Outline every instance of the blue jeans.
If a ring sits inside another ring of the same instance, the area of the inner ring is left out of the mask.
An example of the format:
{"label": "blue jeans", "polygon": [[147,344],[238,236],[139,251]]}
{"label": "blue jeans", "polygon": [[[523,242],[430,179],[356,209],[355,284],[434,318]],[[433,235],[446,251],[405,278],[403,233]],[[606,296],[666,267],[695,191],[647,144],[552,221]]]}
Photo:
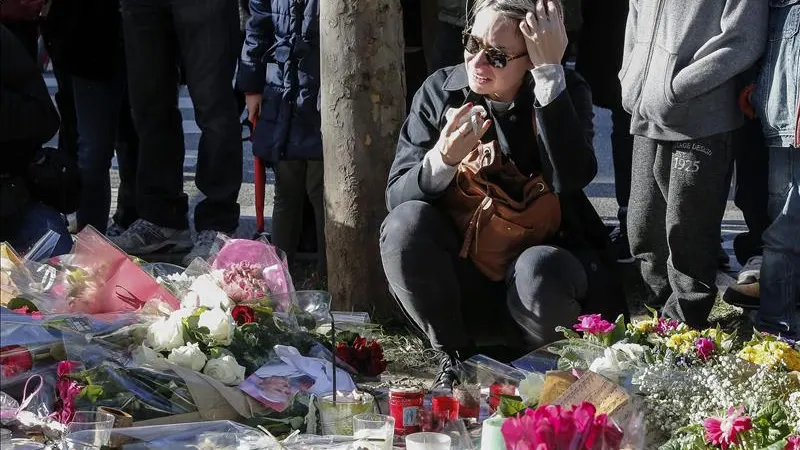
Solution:
{"label": "blue jeans", "polygon": [[800,230],[800,150],[789,147],[770,147],[769,193],[768,210],[772,222],[763,235],[764,249],[761,270],[761,304],[758,314],[758,326],[766,331],[777,333],[790,337],[800,337],[800,329],[795,319],[796,305],[800,295],[800,240],[797,235]]}
{"label": "blue jeans", "polygon": [[90,80],[73,76],[73,88],[78,131],[78,164],[82,179],[81,199],[77,213],[78,229],[91,225],[101,233],[105,233],[109,218],[111,198],[110,169],[115,147],[121,107],[125,93],[125,75],[121,73],[114,78],[107,80]]}
{"label": "blue jeans", "polygon": [[61,236],[51,256],[55,256],[65,254],[71,251],[73,243],[64,218],[59,212],[52,208],[37,202],[31,201],[23,207],[21,211],[12,218],[4,220],[0,232],[0,241],[7,241],[19,254],[24,254],[50,229]]}

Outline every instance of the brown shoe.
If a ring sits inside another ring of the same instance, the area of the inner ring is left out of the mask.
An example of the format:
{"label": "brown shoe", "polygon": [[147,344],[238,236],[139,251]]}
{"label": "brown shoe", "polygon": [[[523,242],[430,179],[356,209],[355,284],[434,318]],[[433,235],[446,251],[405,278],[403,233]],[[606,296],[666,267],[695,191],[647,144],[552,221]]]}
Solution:
{"label": "brown shoe", "polygon": [[760,282],[756,281],[751,283],[743,284],[733,284],[727,288],[722,297],[723,301],[731,305],[746,309],[758,309],[760,305]]}

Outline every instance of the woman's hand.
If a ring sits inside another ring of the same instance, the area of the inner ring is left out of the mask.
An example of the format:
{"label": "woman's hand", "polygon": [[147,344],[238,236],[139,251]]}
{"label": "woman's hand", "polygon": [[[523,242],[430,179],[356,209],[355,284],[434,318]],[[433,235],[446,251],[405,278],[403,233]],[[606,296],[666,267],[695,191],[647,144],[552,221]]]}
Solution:
{"label": "woman's hand", "polygon": [[262,94],[246,94],[245,98],[248,115],[248,119],[251,123],[255,123],[258,119],[260,115],[260,110],[263,98]]}
{"label": "woman's hand", "polygon": [[467,121],[462,123],[473,107],[472,103],[467,103],[457,110],[455,114],[449,118],[444,129],[441,134],[438,142],[437,147],[441,153],[443,162],[449,166],[457,166],[479,143],[481,138],[488,130],[493,121],[485,119],[485,110],[477,114],[474,119],[476,127],[473,127],[472,119],[470,116]]}
{"label": "woman's hand", "polygon": [[528,53],[534,68],[550,64],[560,64],[567,48],[568,41],[561,11],[553,0],[538,0],[536,11],[527,13],[525,20],[520,22],[520,29],[525,39]]}

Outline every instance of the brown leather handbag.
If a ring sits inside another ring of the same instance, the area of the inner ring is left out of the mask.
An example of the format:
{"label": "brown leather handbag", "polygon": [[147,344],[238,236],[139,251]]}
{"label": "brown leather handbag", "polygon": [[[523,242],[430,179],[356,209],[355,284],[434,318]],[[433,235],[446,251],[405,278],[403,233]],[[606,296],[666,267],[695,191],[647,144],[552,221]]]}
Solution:
{"label": "brown leather handbag", "polygon": [[444,209],[453,219],[464,237],[460,258],[470,257],[479,270],[491,280],[498,281],[504,279],[509,265],[527,248],[540,244],[556,233],[560,226],[561,212],[559,200],[546,183],[541,175],[532,178],[524,176],[514,164],[506,160],[494,142],[478,145],[459,165],[455,178],[444,194],[441,200]]}

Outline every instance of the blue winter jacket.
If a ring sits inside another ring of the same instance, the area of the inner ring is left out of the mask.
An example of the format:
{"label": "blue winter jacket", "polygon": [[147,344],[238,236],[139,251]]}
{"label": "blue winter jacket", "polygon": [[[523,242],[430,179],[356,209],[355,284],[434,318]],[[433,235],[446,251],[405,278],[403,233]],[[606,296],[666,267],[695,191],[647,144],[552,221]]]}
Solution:
{"label": "blue winter jacket", "polygon": [[261,112],[253,137],[253,153],[267,163],[273,164],[280,160],[322,159],[322,142],[320,128],[320,59],[319,0],[250,0],[251,17],[246,26],[246,39],[242,49],[237,78],[238,87],[245,92],[263,92]]}

